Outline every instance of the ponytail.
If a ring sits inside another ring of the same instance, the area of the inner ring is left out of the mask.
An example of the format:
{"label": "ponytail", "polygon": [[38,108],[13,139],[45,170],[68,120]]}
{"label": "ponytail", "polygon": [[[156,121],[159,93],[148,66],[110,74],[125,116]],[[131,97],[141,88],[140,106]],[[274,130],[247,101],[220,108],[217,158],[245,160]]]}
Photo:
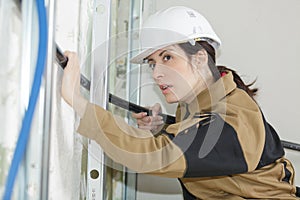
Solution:
{"label": "ponytail", "polygon": [[220,74],[225,73],[229,71],[232,73],[234,80],[234,81],[237,85],[238,88],[242,89],[247,92],[247,93],[252,99],[255,96],[258,90],[258,88],[252,88],[254,89],[249,88],[256,82],[254,81],[251,83],[246,85],[240,77],[236,72],[237,71],[235,71],[224,66],[217,66],[218,70],[219,70]]}
{"label": "ponytail", "polygon": [[216,81],[220,78],[220,74],[225,73],[229,71],[233,74],[234,81],[237,85],[237,87],[245,91],[250,97],[254,99],[254,97],[259,89],[255,88],[251,89],[250,87],[256,82],[254,81],[249,84],[245,84],[238,74],[233,70],[224,66],[216,66],[216,59],[215,50],[208,42],[204,41],[199,41],[195,43],[197,44],[196,45],[192,45],[188,42],[179,44],[179,45],[185,52],[188,56],[196,54],[199,50],[204,49],[206,50],[209,56],[208,60],[208,64],[212,73],[212,74]]}

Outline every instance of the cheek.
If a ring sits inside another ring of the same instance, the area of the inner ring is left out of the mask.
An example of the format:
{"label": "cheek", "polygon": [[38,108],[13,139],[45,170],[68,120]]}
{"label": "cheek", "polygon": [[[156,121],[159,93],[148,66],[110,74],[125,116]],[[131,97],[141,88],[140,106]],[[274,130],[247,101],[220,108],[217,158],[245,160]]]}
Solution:
{"label": "cheek", "polygon": [[191,66],[186,66],[189,67],[184,76],[185,76],[185,79],[187,83],[190,87],[194,88],[196,84],[197,84],[199,80],[202,80],[201,75],[200,77],[199,72],[196,72],[198,71],[192,69]]}
{"label": "cheek", "polygon": [[196,85],[197,85],[197,81],[198,82],[193,74],[189,74],[183,75],[182,73],[182,75],[178,77],[176,81],[174,81],[174,92],[178,97],[179,99],[183,97],[192,92]]}
{"label": "cheek", "polygon": [[198,81],[199,80],[199,76],[198,73],[193,70],[192,67],[185,62],[182,62],[177,69],[170,72],[169,75],[172,78],[173,82],[177,87],[178,88],[185,90],[189,90],[193,88]]}

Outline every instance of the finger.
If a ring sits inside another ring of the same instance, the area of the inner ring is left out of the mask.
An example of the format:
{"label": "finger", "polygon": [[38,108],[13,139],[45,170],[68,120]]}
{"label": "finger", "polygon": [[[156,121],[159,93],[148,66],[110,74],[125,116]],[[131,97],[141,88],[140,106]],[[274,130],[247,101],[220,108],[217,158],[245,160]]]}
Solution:
{"label": "finger", "polygon": [[137,125],[141,126],[142,125],[148,125],[146,126],[151,125],[151,120],[149,116],[141,117],[140,118],[141,115],[144,116],[143,114],[139,115],[141,114],[137,115],[140,117],[135,119],[137,120],[136,121]]}
{"label": "finger", "polygon": [[165,123],[162,121],[152,121],[150,125],[153,126],[159,126]]}
{"label": "finger", "polygon": [[147,113],[145,112],[142,112],[138,113],[131,113],[132,117],[136,119],[141,119],[145,117],[146,115],[147,117]]}
{"label": "finger", "polygon": [[142,125],[137,127],[140,129],[145,130],[149,130],[149,131],[153,130],[153,126],[144,126]]}
{"label": "finger", "polygon": [[146,114],[146,116],[138,118],[136,118],[138,124],[139,123],[147,124],[151,122],[151,116],[147,116]]}
{"label": "finger", "polygon": [[143,118],[144,119],[137,119],[137,123],[138,125],[149,126],[151,125],[151,121],[149,119],[148,121]]}
{"label": "finger", "polygon": [[163,118],[164,117],[158,115],[158,116],[153,117],[155,116],[151,117],[151,121],[149,123],[153,125],[162,125],[164,123]]}
{"label": "finger", "polygon": [[162,117],[160,116],[152,117],[154,116],[148,116],[141,119],[138,119],[137,122],[138,125],[153,126],[162,125],[164,122]]}

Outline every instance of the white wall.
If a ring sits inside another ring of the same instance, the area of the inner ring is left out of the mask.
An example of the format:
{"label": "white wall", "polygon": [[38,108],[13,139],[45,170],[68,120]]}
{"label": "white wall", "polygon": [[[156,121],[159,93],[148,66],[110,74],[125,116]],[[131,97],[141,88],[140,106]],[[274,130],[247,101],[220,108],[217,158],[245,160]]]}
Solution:
{"label": "white wall", "polygon": [[[255,86],[259,88],[259,93],[257,100],[269,122],[273,125],[282,139],[294,142],[300,143],[300,132],[298,126],[300,122],[300,80],[298,77],[300,73],[299,57],[300,41],[299,37],[300,33],[300,13],[300,2],[297,0],[289,0],[285,1],[275,0],[228,0],[224,1],[214,0],[207,1],[201,0],[165,0],[163,1],[145,0],[145,5],[149,7],[147,15],[155,10],[166,8],[172,5],[183,5],[191,7],[197,10],[205,16],[210,22],[221,39],[223,44],[218,54],[218,64],[222,64],[237,70],[244,80],[249,83],[257,78]],[[153,88],[149,75],[144,75],[147,87],[147,93],[142,93],[142,104],[153,105],[153,99],[163,102],[163,98],[157,91],[149,92],[149,89]],[[287,157],[293,161],[296,169],[296,183],[300,186],[300,167],[299,152],[287,151]],[[137,196],[149,197],[154,191],[148,192],[144,190]],[[172,113],[172,108],[165,108],[168,112]],[[141,183],[143,178],[139,177]],[[160,180],[156,180],[156,185],[159,181]]]}
{"label": "white wall", "polygon": [[[4,193],[8,174],[11,164],[19,132],[19,128],[22,122],[22,113],[20,113],[21,109],[25,100],[21,98],[21,77],[22,43],[22,27],[23,23],[22,19],[22,15],[15,2],[13,1],[0,1],[0,58],[1,62],[0,67],[0,83],[1,87],[0,94],[0,109],[1,113],[0,118],[0,125],[1,129],[0,136],[0,196],[2,197]],[[22,184],[17,181],[21,174],[20,172],[15,183],[16,192],[19,186],[20,188]],[[12,199],[18,199],[20,194],[17,192],[12,193]]]}
{"label": "white wall", "polygon": [[[75,132],[78,120],[75,116],[73,109],[62,99],[60,91],[63,72],[61,68],[55,63],[54,67],[54,77],[52,110],[53,116],[51,127],[51,133],[49,177],[49,194],[48,199],[84,199],[86,196],[86,177],[85,170],[86,150],[87,148],[86,139]],[[55,30],[55,42],[58,44],[62,51],[76,51],[81,58],[85,58],[90,46],[90,35],[89,28],[91,25],[91,8],[93,0],[84,1],[76,0],[66,0],[64,1],[56,1]],[[82,69],[84,74],[85,68]]]}

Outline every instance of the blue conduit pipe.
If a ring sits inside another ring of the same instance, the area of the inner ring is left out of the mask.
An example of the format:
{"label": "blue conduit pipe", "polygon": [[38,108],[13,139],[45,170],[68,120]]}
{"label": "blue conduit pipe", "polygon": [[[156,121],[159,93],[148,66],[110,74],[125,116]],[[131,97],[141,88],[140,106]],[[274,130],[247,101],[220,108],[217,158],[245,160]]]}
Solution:
{"label": "blue conduit pipe", "polygon": [[37,7],[38,11],[39,35],[38,57],[37,58],[35,73],[30,95],[29,99],[28,108],[25,113],[22,124],[18,139],[11,164],[6,182],[3,200],[10,200],[12,193],[16,176],[19,168],[20,163],[24,156],[29,137],[31,125],[39,93],[41,82],[42,77],[44,70],[46,61],[47,47],[47,39],[48,41],[47,35],[48,31],[47,28],[47,24],[46,9],[44,4],[44,0],[36,0]]}

